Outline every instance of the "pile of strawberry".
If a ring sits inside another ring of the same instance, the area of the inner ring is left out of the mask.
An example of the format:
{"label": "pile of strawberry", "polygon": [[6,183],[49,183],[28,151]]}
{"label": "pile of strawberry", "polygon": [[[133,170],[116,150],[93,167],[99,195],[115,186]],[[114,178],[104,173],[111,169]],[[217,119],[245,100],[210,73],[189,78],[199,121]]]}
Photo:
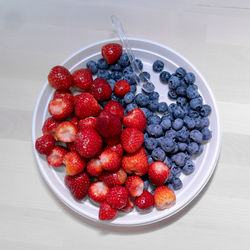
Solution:
{"label": "pile of strawberry", "polygon": [[[51,87],[55,89],[54,95],[48,106],[48,110],[51,116],[44,123],[42,129],[43,135],[36,140],[35,147],[38,152],[45,155],[49,165],[55,167],[66,166],[65,184],[76,200],[81,200],[87,196],[91,201],[100,206],[99,213],[100,220],[111,220],[120,212],[131,212],[135,205],[138,210],[150,210],[156,205],[159,210],[171,207],[176,202],[175,194],[171,189],[164,185],[170,174],[169,167],[162,162],[155,162],[149,165],[145,150],[143,146],[144,138],[143,131],[146,131],[147,121],[142,109],[136,108],[125,115],[122,105],[118,101],[111,100],[112,89],[107,81],[101,78],[93,79],[90,69],[84,68],[75,71],[71,74],[64,66],[54,66],[48,76],[48,81]],[[102,47],[102,55],[109,64],[115,63],[120,57],[122,53],[121,45],[112,43]],[[114,93],[121,98],[130,91],[130,84],[124,80],[120,80],[115,84]],[[146,175],[156,188],[153,194],[146,190],[143,179]],[[107,100],[106,106],[102,109],[99,103]],[[75,91],[82,93],[73,95]]]}

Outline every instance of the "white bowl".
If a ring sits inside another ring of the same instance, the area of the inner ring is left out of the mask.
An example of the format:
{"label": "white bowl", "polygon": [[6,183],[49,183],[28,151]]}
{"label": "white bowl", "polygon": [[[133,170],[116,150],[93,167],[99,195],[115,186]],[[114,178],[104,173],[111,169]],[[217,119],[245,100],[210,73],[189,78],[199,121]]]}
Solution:
{"label": "white bowl", "polygon": [[[129,42],[136,56],[142,60],[144,65],[144,70],[150,72],[152,81],[156,85],[156,89],[160,94],[160,100],[168,103],[172,102],[168,98],[167,94],[168,86],[159,82],[159,74],[152,72],[152,63],[157,59],[162,60],[165,64],[164,68],[171,73],[178,67],[183,67],[189,72],[193,72],[196,77],[196,83],[199,87],[199,91],[203,98],[205,103],[209,104],[212,108],[212,112],[210,116],[210,127],[213,136],[209,142],[205,145],[203,153],[195,159],[196,171],[189,176],[181,175],[181,179],[184,187],[176,192],[176,204],[172,207],[166,210],[160,211],[155,208],[149,213],[138,213],[135,208],[131,213],[124,214],[109,222],[102,222],[110,225],[119,226],[138,226],[153,223],[169,217],[175,214],[182,209],[194,199],[202,190],[210,178],[215,168],[219,156],[221,144],[221,137],[219,117],[218,111],[214,97],[208,84],[201,74],[189,61],[179,54],[171,49],[158,43],[142,39],[134,38],[129,38]],[[74,199],[64,183],[64,179],[65,173],[64,168],[54,168],[48,165],[45,158],[37,153],[35,149],[35,140],[42,135],[42,126],[47,117],[49,117],[48,108],[48,104],[52,97],[54,91],[46,81],[37,100],[34,112],[32,124],[32,136],[34,153],[40,170],[46,182],[60,200],[77,213],[93,221],[99,221],[98,216],[98,212],[99,208],[86,199],[80,202]],[[96,60],[101,57],[101,47],[110,42],[119,42],[119,39],[109,39],[92,44],[76,52],[61,64],[67,68],[72,72],[75,70],[86,66],[86,62],[91,59]]]}

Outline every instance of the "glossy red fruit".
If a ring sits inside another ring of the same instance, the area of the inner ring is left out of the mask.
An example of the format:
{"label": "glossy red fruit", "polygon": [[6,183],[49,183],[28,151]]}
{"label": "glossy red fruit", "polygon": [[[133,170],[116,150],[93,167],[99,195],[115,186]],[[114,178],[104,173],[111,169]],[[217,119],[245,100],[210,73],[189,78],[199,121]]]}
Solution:
{"label": "glossy red fruit", "polygon": [[158,161],[151,163],[148,170],[148,174],[149,178],[154,185],[159,186],[163,185],[166,181],[168,178],[170,174],[170,170],[166,164],[162,162]]}
{"label": "glossy red fruit", "polygon": [[71,152],[75,152],[76,150],[74,142],[70,142],[72,143],[66,143],[66,145],[69,151]]}
{"label": "glossy red fruit", "polygon": [[71,91],[69,90],[67,90],[57,89],[54,94],[54,98],[65,98],[67,99],[73,103],[74,103],[74,97]]}
{"label": "glossy red fruit", "polygon": [[65,67],[61,66],[54,66],[50,71],[48,77],[48,81],[51,87],[55,88],[56,89],[60,89],[67,90],[71,87],[72,83],[72,77],[69,71]]}
{"label": "glossy red fruit", "polygon": [[75,141],[76,136],[77,132],[78,131],[76,126],[72,123],[68,121],[63,121],[65,122],[60,123],[57,128],[56,131],[56,137],[58,141],[68,143]]}
{"label": "glossy red fruit", "polygon": [[109,192],[109,188],[105,183],[101,181],[97,181],[97,182],[92,183],[89,189],[88,194],[89,198],[93,201],[97,203],[101,203],[105,201],[108,193]]}
{"label": "glossy red fruit", "polygon": [[89,160],[87,164],[87,171],[89,174],[90,175],[96,177],[100,175],[103,171],[103,168],[101,162],[99,158],[93,158]]}
{"label": "glossy red fruit", "polygon": [[106,198],[107,203],[113,208],[117,209],[121,209],[127,205],[128,199],[128,192],[126,188],[122,186],[114,186],[116,187],[112,187],[109,191]]}
{"label": "glossy red fruit", "polygon": [[103,138],[106,145],[107,144],[109,146],[113,146],[119,144],[121,141],[121,134],[118,134],[120,135],[109,137],[105,137]]}
{"label": "glossy red fruit", "polygon": [[107,62],[108,64],[112,64],[116,62],[120,57],[122,53],[122,46],[120,44],[114,43],[110,43],[105,45],[102,47],[102,55]]}
{"label": "glossy red fruit", "polygon": [[129,213],[130,212],[134,209],[134,204],[131,198],[129,196],[127,204],[124,208],[118,210],[121,212]]}
{"label": "glossy red fruit", "polygon": [[121,143],[124,150],[129,153],[135,153],[142,145],[144,141],[144,137],[143,133],[139,130],[135,128],[126,128],[122,131],[121,138]]}
{"label": "glossy red fruit", "polygon": [[122,106],[119,102],[112,100],[111,100],[107,102],[104,108],[104,111],[106,111],[112,114],[117,116],[120,119],[122,119],[124,115],[124,110]]}
{"label": "glossy red fruit", "polygon": [[121,164],[121,157],[115,152],[111,150],[106,149],[100,154],[99,158],[102,165],[102,168],[107,171],[114,171],[118,170]]}
{"label": "glossy red fruit", "polygon": [[154,192],[154,199],[156,207],[160,210],[166,209],[171,207],[175,204],[176,200],[176,198],[175,194],[171,189],[166,186],[160,186],[156,188]]}
{"label": "glossy red fruit", "polygon": [[84,68],[77,70],[73,72],[72,76],[73,80],[73,87],[79,90],[84,91],[88,91],[93,81],[91,70],[88,68]]}
{"label": "glossy red fruit", "polygon": [[72,117],[69,121],[78,128],[78,121],[79,121],[77,117],[73,116],[75,117]]}
{"label": "glossy red fruit", "polygon": [[64,157],[67,153],[68,152],[64,147],[60,146],[55,146],[52,150],[48,156],[47,154],[47,160],[48,164],[54,167],[59,167],[63,165],[63,159]]}
{"label": "glossy red fruit", "polygon": [[142,179],[138,176],[129,176],[126,181],[125,186],[129,193],[129,194],[131,197],[135,197],[139,196],[143,193],[144,187],[144,183]]}
{"label": "glossy red fruit", "polygon": [[117,210],[113,208],[105,201],[101,204],[99,211],[99,219],[102,220],[110,220],[114,219],[117,214]]}
{"label": "glossy red fruit", "polygon": [[77,174],[81,172],[85,169],[86,163],[85,159],[80,157],[80,155],[76,152],[68,152],[64,157],[63,161],[65,165],[66,169],[66,174],[72,176]]}
{"label": "glossy red fruit", "polygon": [[85,128],[83,129],[77,133],[75,141],[75,144],[77,152],[83,157],[86,158],[91,158],[101,151],[102,147],[102,139],[101,137],[94,129],[90,128]]}
{"label": "glossy red fruit", "polygon": [[148,210],[152,208],[153,208],[154,204],[154,198],[152,194],[146,190],[144,190],[142,194],[138,197],[135,199],[135,203],[136,207],[142,210]]}
{"label": "glossy red fruit", "polygon": [[130,91],[130,85],[127,81],[123,80],[121,80],[117,82],[114,87],[114,92],[117,96],[122,97]]}
{"label": "glossy red fruit", "polygon": [[70,116],[72,114],[73,110],[73,106],[72,102],[65,98],[55,98],[50,101],[48,109],[49,109],[49,113],[53,116],[51,117],[57,120],[63,120]]}
{"label": "glossy red fruit", "polygon": [[80,130],[86,128],[91,128],[95,129],[96,119],[96,117],[87,117],[87,118],[79,120],[78,125],[78,130]]}
{"label": "glossy red fruit", "polygon": [[111,96],[112,92],[112,90],[109,84],[105,79],[101,78],[96,78],[92,83],[90,86],[89,92],[94,96],[97,101],[102,101],[109,100]]}
{"label": "glossy red fruit", "polygon": [[123,149],[121,144],[115,144],[117,145],[110,146],[106,146],[105,150],[110,150],[116,152],[119,156],[121,159],[123,155]]}
{"label": "glossy red fruit", "polygon": [[42,129],[43,135],[52,135],[56,140],[56,136],[55,135],[57,126],[61,123],[60,122],[56,120],[51,117],[49,117],[44,123]]}
{"label": "glossy red fruit", "polygon": [[86,172],[82,173],[80,173],[76,175],[72,176],[68,175],[65,176],[65,184],[68,188],[76,200],[81,200],[87,195],[89,187],[90,187],[90,179]]}
{"label": "glossy red fruit", "polygon": [[36,139],[35,147],[37,151],[41,154],[45,154],[46,155],[50,154],[55,145],[55,140],[53,136],[51,135],[44,135]]}

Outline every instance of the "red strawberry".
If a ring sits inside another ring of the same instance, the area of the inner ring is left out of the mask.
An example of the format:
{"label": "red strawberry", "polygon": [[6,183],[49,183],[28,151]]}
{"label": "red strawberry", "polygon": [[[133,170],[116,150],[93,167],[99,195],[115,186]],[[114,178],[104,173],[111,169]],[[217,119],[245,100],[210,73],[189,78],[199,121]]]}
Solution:
{"label": "red strawberry", "polygon": [[108,64],[112,64],[116,62],[120,57],[122,53],[122,46],[120,44],[114,43],[110,43],[105,45],[102,47],[102,55],[107,62]]}
{"label": "red strawberry", "polygon": [[154,197],[151,193],[146,190],[144,190],[142,194],[138,197],[136,198],[135,203],[136,207],[142,210],[147,210],[153,208],[154,204]]}
{"label": "red strawberry", "polygon": [[176,202],[176,198],[175,194],[171,189],[166,186],[160,186],[156,188],[154,192],[154,199],[156,206],[159,210],[161,210],[172,207],[175,203]]}
{"label": "red strawberry", "polygon": [[73,118],[69,121],[78,128],[78,118],[74,116],[75,117],[71,117]]}
{"label": "red strawberry", "polygon": [[128,199],[128,192],[126,188],[122,186],[114,186],[116,187],[112,187],[109,191],[106,198],[107,203],[113,208],[117,209],[121,209],[127,205]]}
{"label": "red strawberry", "polygon": [[105,143],[109,146],[113,146],[119,144],[121,140],[121,135],[119,134],[120,135],[109,137],[107,137],[103,138]]}
{"label": "red strawberry", "polygon": [[56,138],[55,134],[57,126],[61,123],[60,122],[56,120],[51,117],[49,117],[44,123],[42,129],[43,135],[48,135],[48,134],[52,135],[56,140]]}
{"label": "red strawberry", "polygon": [[56,137],[58,140],[59,141],[67,143],[72,142],[75,140],[77,132],[77,127],[75,125],[68,121],[66,121],[59,124],[56,130]]}
{"label": "red strawberry", "polygon": [[72,97],[74,98],[73,101],[74,106],[75,106],[78,99],[81,95],[82,94],[77,94]]}
{"label": "red strawberry", "polygon": [[129,176],[126,181],[125,186],[128,191],[130,195],[130,196],[135,197],[139,196],[143,193],[144,187],[144,183],[142,179],[138,176]]}
{"label": "red strawberry", "polygon": [[79,154],[76,152],[68,152],[64,157],[63,161],[65,165],[66,169],[66,174],[72,176],[77,174],[83,171],[86,165],[86,163],[85,159],[81,158]]}
{"label": "red strawberry", "polygon": [[107,149],[103,151],[99,157],[100,159],[100,161],[104,170],[110,171],[114,171],[118,169],[120,167],[121,163],[121,157],[115,152],[111,150],[107,150]]}
{"label": "red strawberry", "polygon": [[97,154],[102,148],[102,139],[101,137],[94,129],[90,128],[85,128],[83,129],[77,133],[75,141],[75,144],[77,152],[83,157],[86,158],[91,158]]}
{"label": "red strawberry", "polygon": [[132,110],[125,116],[124,116],[123,120],[123,124],[125,127],[129,127],[136,128],[143,132],[146,128],[147,124],[147,121],[145,116],[142,110],[138,108],[136,108]]}
{"label": "red strawberry", "polygon": [[111,137],[116,136],[120,134],[122,129],[122,125],[121,122],[118,117],[108,112],[104,111],[102,111],[97,118],[96,123],[96,130],[104,137]]}
{"label": "red strawberry", "polygon": [[68,188],[76,200],[81,200],[87,195],[89,187],[90,187],[90,179],[88,175],[84,172],[85,173],[80,173],[76,175],[72,176],[68,175],[65,176],[65,184]]}
{"label": "red strawberry", "polygon": [[146,154],[146,153],[143,147],[136,152],[131,154],[127,154],[124,156],[123,157],[122,162],[122,166],[125,171],[129,174],[134,174],[140,176],[141,176],[147,173],[149,164],[148,165],[148,160]]}
{"label": "red strawberry", "polygon": [[70,116],[73,111],[73,106],[72,102],[65,98],[55,98],[50,101],[48,109],[49,109],[49,113],[51,114],[54,119],[59,120],[63,120]]}
{"label": "red strawberry", "polygon": [[50,154],[50,152],[51,152],[55,145],[55,140],[53,136],[51,135],[44,135],[36,139],[35,147],[37,151],[41,154],[45,154],[46,155]]}
{"label": "red strawberry", "polygon": [[66,155],[68,151],[63,147],[59,146],[55,146],[49,155],[47,155],[47,160],[48,164],[54,167],[58,167],[63,165],[63,159],[65,155]]}
{"label": "red strawberry", "polygon": [[88,161],[87,166],[87,171],[91,176],[95,176],[95,177],[100,175],[102,173],[103,169],[101,162],[99,158],[92,158],[92,159]]}
{"label": "red strawberry", "polygon": [[80,130],[84,128],[93,128],[94,130],[96,122],[96,117],[90,117],[83,119],[79,120],[78,125],[78,130]]}
{"label": "red strawberry", "polygon": [[119,210],[119,211],[129,213],[127,212],[131,212],[134,208],[134,204],[130,197],[129,196],[127,204],[124,208],[120,209]]}
{"label": "red strawberry", "polygon": [[121,139],[121,143],[124,150],[129,153],[135,153],[142,145],[144,140],[144,136],[142,132],[139,130],[135,128],[125,128],[122,132]]}
{"label": "red strawberry", "polygon": [[96,116],[100,113],[101,109],[101,107],[95,98],[91,94],[87,93],[82,93],[78,98],[75,105],[75,115],[79,117],[81,119],[83,119],[90,116]]}
{"label": "red strawberry", "polygon": [[117,214],[117,210],[113,208],[105,201],[101,204],[99,211],[99,219],[102,220],[110,220],[114,219]]}
{"label": "red strawberry", "polygon": [[106,148],[104,149],[110,150],[116,152],[119,156],[121,159],[123,155],[123,149],[121,144],[116,144],[118,145],[110,146],[106,146]]}
{"label": "red strawberry", "polygon": [[91,83],[93,82],[92,73],[91,75],[91,70],[88,68],[80,69],[73,72],[72,76],[73,80],[73,87],[80,90],[81,91],[88,91]]}
{"label": "red strawberry", "polygon": [[114,87],[114,92],[117,96],[122,97],[130,91],[130,85],[127,81],[123,80],[121,80],[117,82]]}
{"label": "red strawberry", "polygon": [[104,111],[106,111],[114,115],[115,115],[120,119],[122,119],[124,115],[124,111],[122,106],[119,102],[112,100],[111,100],[107,102],[104,108]]}
{"label": "red strawberry", "polygon": [[90,86],[90,88],[89,92],[94,96],[97,101],[102,101],[110,99],[112,92],[112,90],[108,82],[102,78],[96,78]]}
{"label": "red strawberry", "polygon": [[168,167],[165,163],[158,161],[151,163],[148,170],[148,174],[149,178],[154,185],[159,186],[163,185],[166,181],[168,178],[170,174],[170,171]]}
{"label": "red strawberry", "polygon": [[66,145],[69,151],[71,152],[75,152],[76,150],[74,142],[70,142],[72,143],[66,143]]}
{"label": "red strawberry", "polygon": [[51,69],[49,74],[48,77],[48,81],[51,87],[52,87],[56,89],[60,89],[67,90],[71,87],[72,83],[72,77],[69,71],[65,67],[61,66],[56,66]]}
{"label": "red strawberry", "polygon": [[99,177],[98,175],[98,179],[103,181],[104,183],[110,187],[119,186],[124,184],[127,178],[127,173],[122,169],[124,168],[121,168],[116,171],[112,172],[103,172]]}
{"label": "red strawberry", "polygon": [[95,202],[100,203],[105,201],[108,193],[109,192],[109,188],[106,184],[101,181],[97,181],[97,182],[92,183],[88,191],[88,195],[91,200]]}
{"label": "red strawberry", "polygon": [[54,94],[54,95],[53,99],[58,98],[65,98],[72,102],[73,104],[74,100],[74,97],[71,91],[69,90],[67,90],[57,89]]}

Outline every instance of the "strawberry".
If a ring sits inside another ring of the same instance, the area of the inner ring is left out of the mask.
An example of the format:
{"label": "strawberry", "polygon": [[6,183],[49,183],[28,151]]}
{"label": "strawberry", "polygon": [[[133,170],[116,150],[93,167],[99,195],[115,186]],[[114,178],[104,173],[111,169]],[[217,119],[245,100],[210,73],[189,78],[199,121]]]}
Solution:
{"label": "strawberry", "polygon": [[51,135],[44,135],[36,139],[35,146],[36,150],[41,154],[45,154],[46,155],[50,154],[55,145],[55,140],[53,136]]}
{"label": "strawberry", "polygon": [[70,122],[78,128],[78,118],[74,116],[74,118],[73,116],[70,120]]}
{"label": "strawberry", "polygon": [[129,176],[126,181],[125,186],[128,191],[130,195],[130,196],[135,197],[139,196],[143,193],[144,187],[144,183],[142,179],[138,176]]}
{"label": "strawberry", "polygon": [[102,55],[107,62],[108,64],[112,64],[116,62],[120,57],[122,53],[122,46],[120,44],[114,43],[111,43],[104,45],[101,50],[102,51]]}
{"label": "strawberry", "polygon": [[90,187],[90,179],[86,172],[82,173],[80,173],[74,176],[66,175],[64,180],[66,185],[76,200],[81,200],[87,195],[89,187]]}
{"label": "strawberry", "polygon": [[127,212],[125,213],[131,212],[134,208],[134,204],[131,198],[129,196],[128,200],[127,205],[121,209],[118,210],[121,212]]}
{"label": "strawberry", "polygon": [[138,108],[136,108],[132,110],[125,116],[124,116],[123,120],[123,124],[125,127],[129,127],[136,128],[143,132],[146,128],[147,124],[147,121],[145,116],[142,110]]}
{"label": "strawberry", "polygon": [[101,203],[105,201],[108,193],[109,192],[109,188],[106,184],[101,181],[97,181],[97,182],[92,183],[88,191],[88,195],[91,200],[97,203]]}
{"label": "strawberry", "polygon": [[84,91],[88,91],[91,84],[92,84],[93,80],[91,72],[92,71],[88,68],[81,68],[83,69],[79,69],[73,72],[72,76],[73,80],[73,87],[77,89],[77,90]]}
{"label": "strawberry", "polygon": [[107,137],[103,138],[105,143],[109,146],[113,146],[120,143],[121,139],[121,134],[118,134],[120,135],[109,137]]}
{"label": "strawberry", "polygon": [[87,92],[80,94],[77,98],[75,106],[75,115],[81,119],[83,119],[90,116],[97,116],[101,110],[101,108],[96,99],[89,93],[85,93]]}
{"label": "strawberry", "polygon": [[111,171],[119,170],[118,169],[121,164],[121,157],[115,152],[111,150],[107,150],[107,149],[101,153],[99,157],[100,159],[101,164],[104,170]]}
{"label": "strawberry", "polygon": [[142,147],[136,152],[131,154],[127,154],[124,156],[123,157],[122,162],[122,166],[125,171],[129,174],[134,174],[140,176],[141,176],[147,173],[149,164],[148,165],[148,160],[146,154],[146,153],[143,147]]}
{"label": "strawberry", "polygon": [[81,95],[82,94],[77,94],[73,96],[73,102],[74,106],[75,106],[78,99]]}
{"label": "strawberry", "polygon": [[128,192],[126,188],[122,186],[114,186],[116,187],[112,187],[109,191],[106,198],[107,203],[113,208],[117,209],[121,209],[127,205],[128,199]]}
{"label": "strawberry", "polygon": [[122,131],[121,138],[121,143],[124,150],[129,153],[135,153],[142,145],[144,140],[144,136],[142,132],[139,130],[135,128],[126,128]]}
{"label": "strawberry", "polygon": [[107,102],[104,108],[104,111],[106,111],[114,115],[115,115],[120,119],[122,119],[124,115],[124,111],[122,106],[119,102],[112,100],[111,100]]}
{"label": "strawberry", "polygon": [[99,211],[99,219],[102,220],[110,220],[114,219],[117,214],[117,210],[113,208],[105,201],[101,204]]}
{"label": "strawberry", "polygon": [[117,145],[110,146],[106,146],[105,150],[106,149],[108,149],[115,152],[119,155],[120,158],[122,158],[123,154],[123,149],[121,144],[117,144]]}
{"label": "strawberry", "polygon": [[52,150],[50,154],[48,155],[47,156],[47,160],[48,164],[54,167],[58,167],[63,165],[63,159],[65,155],[66,155],[68,151],[63,147],[59,146],[55,146]]}
{"label": "strawberry", "polygon": [[72,102],[73,104],[74,100],[74,97],[71,91],[69,90],[67,90],[57,89],[54,94],[53,100],[55,98],[65,98]]}
{"label": "strawberry", "polygon": [[71,143],[66,143],[66,145],[69,151],[71,152],[75,152],[76,150],[74,142],[69,142]]}
{"label": "strawberry", "polygon": [[154,185],[159,186],[163,185],[166,181],[168,178],[170,174],[170,171],[168,167],[165,163],[158,161],[151,163],[148,170],[148,174],[149,178]]}
{"label": "strawberry", "polygon": [[66,169],[66,174],[72,176],[77,174],[83,171],[86,165],[86,163],[85,159],[80,157],[80,155],[76,152],[69,152],[64,156],[63,161],[64,162]]}
{"label": "strawberry", "polygon": [[65,98],[55,98],[50,101],[48,109],[49,109],[49,113],[53,116],[51,117],[57,120],[63,120],[70,116],[73,111],[73,106],[72,102]]}
{"label": "strawberry", "polygon": [[90,117],[83,119],[79,120],[78,125],[78,130],[80,130],[84,128],[93,128],[94,130],[96,122],[96,117]]}
{"label": "strawberry", "polygon": [[52,135],[56,140],[56,138],[55,134],[57,126],[61,123],[60,122],[56,120],[51,117],[49,117],[44,123],[42,129],[43,135],[48,135],[48,134]]}
{"label": "strawberry", "polygon": [[118,117],[108,112],[104,111],[102,111],[97,118],[96,123],[96,130],[104,137],[111,137],[116,136],[120,134],[122,129],[122,125],[121,122]]}
{"label": "strawberry", "polygon": [[175,203],[176,202],[176,198],[175,194],[171,189],[166,186],[160,186],[156,188],[154,192],[154,199],[156,206],[159,210],[161,210],[172,207]]}
{"label": "strawberry", "polygon": [[68,121],[63,121],[65,122],[60,123],[57,128],[56,131],[56,137],[58,140],[58,141],[67,143],[72,142],[75,140],[77,132],[77,127],[75,125]]}
{"label": "strawberry", "polygon": [[94,96],[97,101],[102,101],[110,99],[112,92],[112,90],[108,82],[102,78],[96,78],[90,86],[89,92]]}
{"label": "strawberry", "polygon": [[110,187],[119,186],[124,184],[127,178],[127,173],[122,169],[124,168],[121,168],[116,171],[112,172],[107,172],[109,171],[103,172],[99,177],[98,175],[98,179],[103,181],[104,183]]}
{"label": "strawberry", "polygon": [[87,171],[89,174],[90,175],[96,177],[100,175],[102,173],[103,169],[101,162],[99,158],[93,158],[89,160],[87,164]]}
{"label": "strawberry", "polygon": [[85,128],[83,129],[77,133],[75,141],[75,144],[77,152],[83,157],[86,158],[91,158],[95,156],[102,148],[102,139],[101,137],[94,129],[90,128]]}
{"label": "strawberry", "polygon": [[123,80],[121,80],[117,82],[114,87],[114,92],[117,96],[122,97],[127,93],[130,91],[130,85],[127,81]]}
{"label": "strawberry", "polygon": [[65,67],[61,66],[54,66],[50,71],[48,77],[48,81],[51,87],[55,88],[56,89],[60,89],[67,90],[71,87],[72,83],[72,77],[69,71]]}
{"label": "strawberry", "polygon": [[144,190],[142,194],[138,197],[135,199],[135,203],[136,207],[142,210],[148,210],[152,208],[153,208],[154,204],[154,197],[151,193],[146,190]]}

